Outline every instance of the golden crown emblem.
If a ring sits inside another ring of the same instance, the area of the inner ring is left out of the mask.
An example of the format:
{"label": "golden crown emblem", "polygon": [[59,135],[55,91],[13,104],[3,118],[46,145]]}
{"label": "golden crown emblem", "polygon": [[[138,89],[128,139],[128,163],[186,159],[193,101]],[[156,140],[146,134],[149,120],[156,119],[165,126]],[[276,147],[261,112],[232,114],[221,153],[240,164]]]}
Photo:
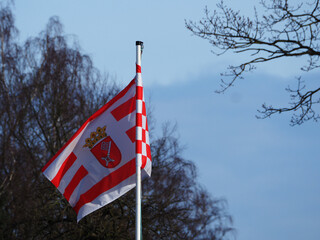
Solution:
{"label": "golden crown emblem", "polygon": [[96,131],[95,132],[91,132],[90,137],[85,139],[86,144],[82,147],[87,147],[91,149],[97,142],[103,138],[107,137],[106,130],[106,126],[102,127],[97,127]]}

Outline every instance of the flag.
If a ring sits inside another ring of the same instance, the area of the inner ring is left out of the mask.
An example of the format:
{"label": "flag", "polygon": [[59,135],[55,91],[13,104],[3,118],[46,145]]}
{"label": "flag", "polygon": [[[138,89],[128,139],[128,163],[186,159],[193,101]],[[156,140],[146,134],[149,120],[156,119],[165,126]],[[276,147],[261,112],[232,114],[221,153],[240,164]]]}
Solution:
{"label": "flag", "polygon": [[124,194],[136,186],[136,165],[135,161],[137,154],[141,160],[142,177],[151,176],[151,155],[145,103],[141,78],[141,68],[137,64],[137,76],[122,91],[90,117],[71,138],[42,169],[43,173],[63,195],[73,208],[77,214],[78,221],[85,216],[111,202]]}

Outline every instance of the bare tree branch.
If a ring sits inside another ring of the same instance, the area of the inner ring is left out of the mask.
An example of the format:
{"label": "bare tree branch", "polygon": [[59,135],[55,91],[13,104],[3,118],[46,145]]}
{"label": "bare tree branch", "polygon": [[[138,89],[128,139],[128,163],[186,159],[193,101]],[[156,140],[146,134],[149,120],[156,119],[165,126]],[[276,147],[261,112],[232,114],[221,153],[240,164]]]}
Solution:
{"label": "bare tree branch", "polygon": [[[208,41],[215,48],[214,52],[218,55],[224,54],[228,51],[232,51],[239,54],[244,53],[250,53],[249,60],[235,66],[229,66],[228,71],[222,74],[221,88],[215,92],[221,93],[226,91],[229,87],[233,86],[236,80],[243,77],[244,73],[254,70],[258,64],[259,64],[289,57],[299,57],[306,56],[310,59],[302,66],[301,70],[306,71],[310,71],[319,68],[320,46],[320,15],[319,0],[306,1],[297,5],[290,5],[288,0],[261,0],[261,6],[265,9],[265,13],[260,16],[255,9],[255,17],[251,18],[240,15],[240,12],[234,10],[224,5],[223,0],[217,5],[217,9],[211,13],[206,6],[204,13],[205,15],[199,22],[191,21],[185,21],[186,28],[190,30],[193,34]],[[313,105],[319,103],[318,89],[303,92],[299,88],[294,91],[292,90],[287,91],[293,94],[295,101],[291,102],[289,107],[284,107],[274,108],[265,104],[262,107],[260,118],[264,118],[269,117],[275,113],[290,112],[295,112],[293,116],[292,125],[299,124],[311,119],[317,120],[318,116],[314,111]]]}

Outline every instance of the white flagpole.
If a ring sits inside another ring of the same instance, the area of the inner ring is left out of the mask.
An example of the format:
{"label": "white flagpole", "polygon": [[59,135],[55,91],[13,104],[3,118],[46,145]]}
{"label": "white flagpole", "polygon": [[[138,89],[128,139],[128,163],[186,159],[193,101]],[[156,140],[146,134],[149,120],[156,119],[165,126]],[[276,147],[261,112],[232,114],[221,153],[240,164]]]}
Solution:
{"label": "white flagpole", "polygon": [[[142,160],[141,158],[141,154],[137,154],[137,143],[136,145],[136,224],[136,233],[135,231],[136,240],[141,240],[141,164]],[[137,69],[141,69],[141,52],[143,44],[144,43],[140,41],[136,41],[136,66],[137,64],[136,71],[136,84],[138,87],[141,83],[141,72]],[[140,109],[138,108],[142,108],[142,107],[136,100],[136,112],[142,112],[138,110]],[[137,140],[139,136],[137,124],[136,125],[136,138]]]}

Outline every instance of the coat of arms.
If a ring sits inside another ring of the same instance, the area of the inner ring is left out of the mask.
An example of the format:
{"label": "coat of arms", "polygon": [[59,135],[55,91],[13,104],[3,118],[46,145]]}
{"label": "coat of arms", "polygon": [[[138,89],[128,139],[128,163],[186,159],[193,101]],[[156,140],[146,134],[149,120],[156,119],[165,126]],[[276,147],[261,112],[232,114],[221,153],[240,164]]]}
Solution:
{"label": "coat of arms", "polygon": [[105,131],[106,131],[106,126],[102,127],[98,127],[96,131],[97,132],[91,132],[90,137],[85,140],[86,144],[82,147],[88,147],[93,154],[102,166],[106,167],[107,168],[113,168],[117,166],[121,161],[121,153],[119,149],[110,136],[107,135]]}

